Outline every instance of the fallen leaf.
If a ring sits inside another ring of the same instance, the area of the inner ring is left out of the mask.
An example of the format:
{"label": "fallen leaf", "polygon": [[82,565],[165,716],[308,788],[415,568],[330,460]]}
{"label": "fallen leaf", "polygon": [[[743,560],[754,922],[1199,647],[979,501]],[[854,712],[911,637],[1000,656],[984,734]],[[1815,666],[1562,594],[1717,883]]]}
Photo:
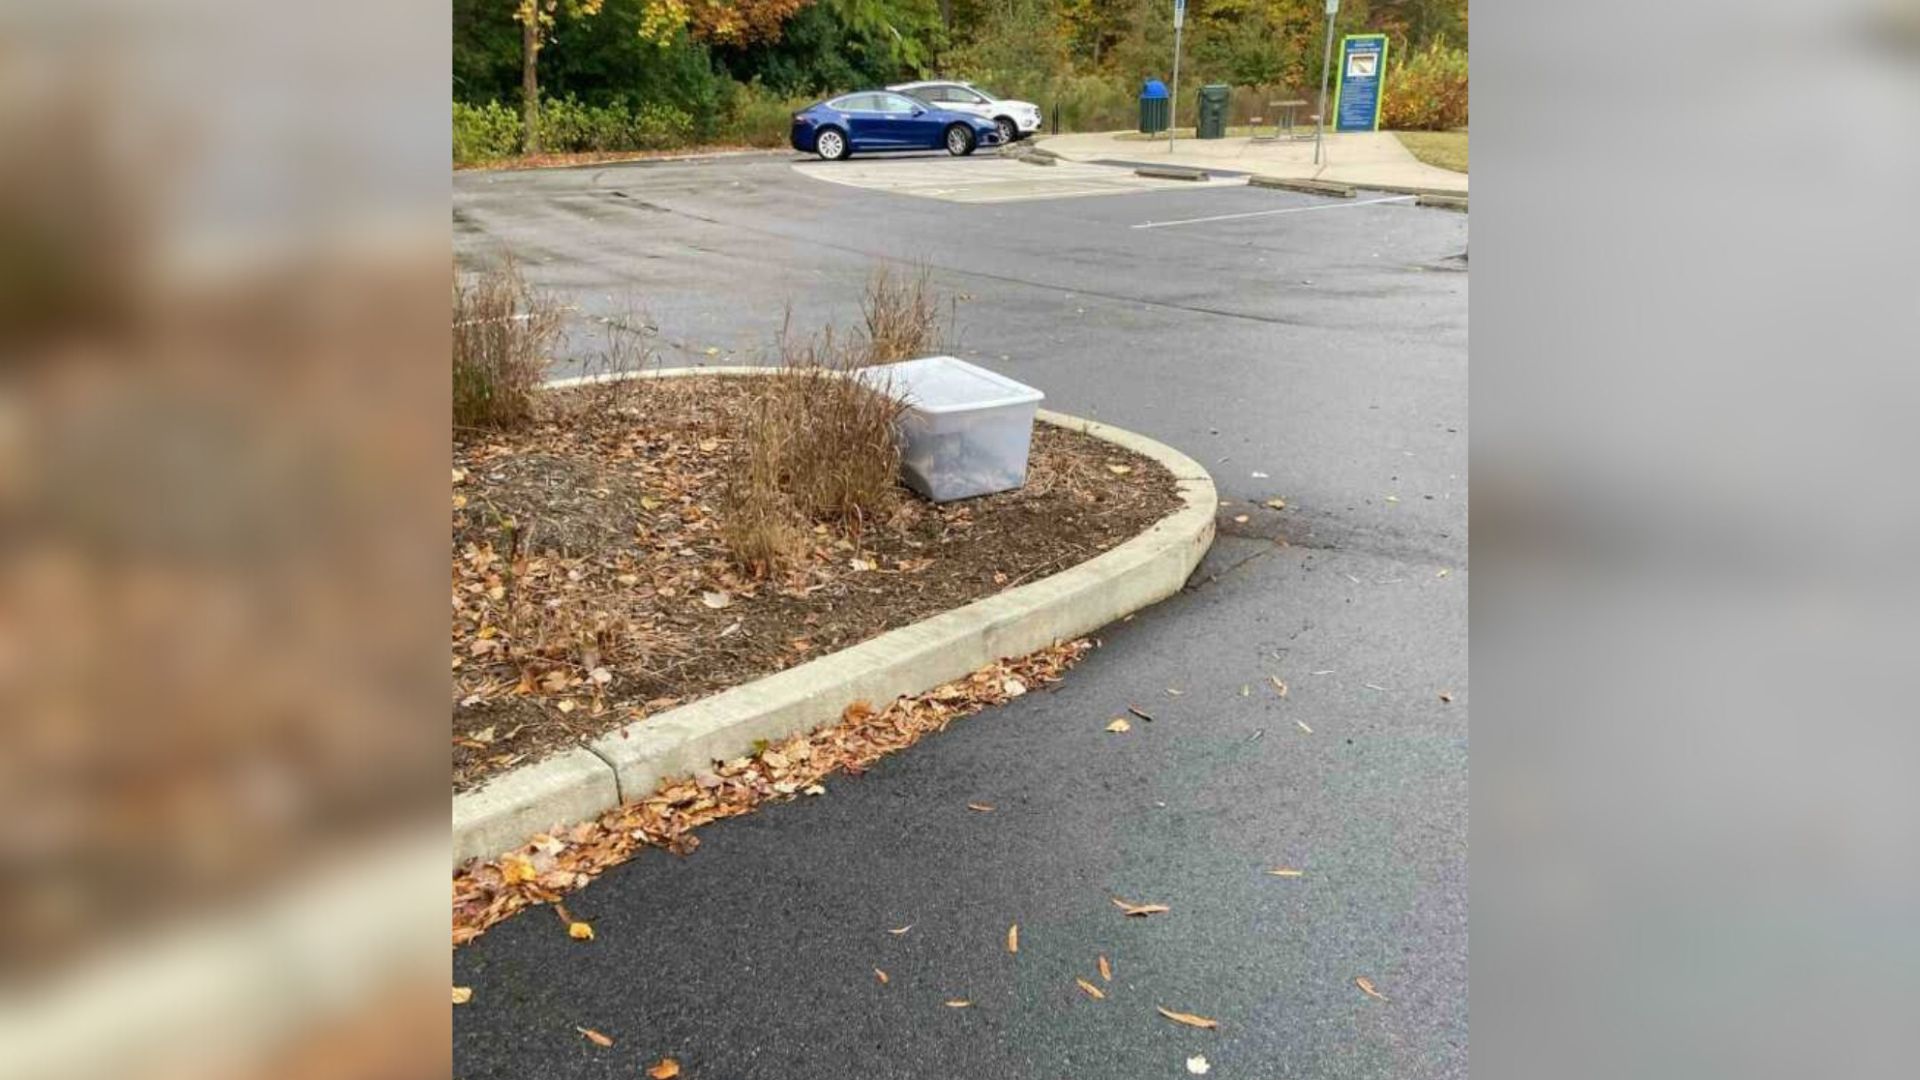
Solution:
{"label": "fallen leaf", "polygon": [[674,1080],[681,1075],[679,1063],[674,1058],[665,1058],[647,1070],[647,1075],[654,1080]]}
{"label": "fallen leaf", "polygon": [[1313,734],[1313,729],[1303,721],[1296,720],[1296,724],[1305,734]]}
{"label": "fallen leaf", "polygon": [[1202,1054],[1187,1058],[1186,1065],[1189,1072],[1196,1075],[1205,1075],[1209,1070],[1210,1066],[1206,1058]]}
{"label": "fallen leaf", "polygon": [[1443,691],[1439,695],[1440,700],[1444,703],[1451,703],[1453,700],[1452,693]]}
{"label": "fallen leaf", "polygon": [[590,924],[580,921],[574,921],[569,924],[568,929],[569,937],[575,940],[590,941],[594,939],[594,931]]}
{"label": "fallen leaf", "polygon": [[1371,980],[1364,976],[1354,978],[1355,985],[1364,993],[1371,997],[1384,1001],[1388,1000],[1376,990]]}
{"label": "fallen leaf", "polygon": [[1171,696],[1182,696],[1185,691],[1172,687],[1166,688],[1166,693]]}
{"label": "fallen leaf", "polygon": [[471,1000],[473,992],[470,987],[466,987],[454,986],[451,995],[452,1004],[457,1005],[465,1004]]}
{"label": "fallen leaf", "polygon": [[889,983],[889,976],[885,971],[876,967],[873,970],[878,981],[883,985]]}
{"label": "fallen leaf", "polygon": [[1106,731],[1112,733],[1125,733],[1130,731],[1131,725],[1125,718],[1114,718],[1105,728]]}
{"label": "fallen leaf", "polygon": [[972,1003],[968,1000],[964,999],[951,999],[943,1003],[947,1006],[953,1008],[965,1008],[970,1007]]}
{"label": "fallen leaf", "polygon": [[1010,697],[1018,697],[1023,695],[1028,691],[1024,681],[1014,677],[1009,677],[1003,681],[1002,690]]}
{"label": "fallen leaf", "polygon": [[816,783],[805,786],[802,790],[802,794],[810,796],[817,796],[824,795],[827,790],[824,786]]}
{"label": "fallen leaf", "polygon": [[504,884],[511,885],[532,881],[538,876],[531,862],[523,856],[515,855],[506,855],[498,863]]}
{"label": "fallen leaf", "polygon": [[1389,503],[1398,503],[1399,501],[1398,497],[1393,495],[1389,495],[1385,497],[1385,501]]}
{"label": "fallen leaf", "polygon": [[1249,515],[1242,514],[1234,517],[1233,521],[1238,524],[1246,524],[1250,519]]}
{"label": "fallen leaf", "polygon": [[993,812],[995,808],[993,805],[981,803],[969,803],[966,807],[970,810],[978,812]]}
{"label": "fallen leaf", "polygon": [[908,924],[898,928],[890,929],[886,932],[896,936],[903,935],[909,931],[914,924]]}
{"label": "fallen leaf", "polygon": [[1298,877],[1303,876],[1303,871],[1298,869],[1282,867],[1268,870],[1267,873],[1272,876],[1283,877]]}
{"label": "fallen leaf", "polygon": [[1131,466],[1116,464],[1109,464],[1107,467],[1109,471],[1117,475],[1124,475],[1129,474],[1132,470]]}
{"label": "fallen leaf", "polygon": [[1286,506],[1285,500],[1277,497],[1266,500],[1264,505],[1271,509],[1278,510],[1284,510]]}
{"label": "fallen leaf", "polygon": [[1274,676],[1269,676],[1269,680],[1280,697],[1284,698],[1288,696],[1289,688],[1285,682]]}
{"label": "fallen leaf", "polygon": [[1083,991],[1096,1000],[1103,1000],[1107,995],[1096,986],[1087,980],[1083,978],[1076,977],[1075,982]]}
{"label": "fallen leaf", "polygon": [[701,441],[698,445],[701,451],[710,453],[717,449],[719,445],[718,440],[710,438]]}
{"label": "fallen leaf", "polygon": [[702,603],[708,608],[717,610],[729,607],[732,602],[731,595],[722,591],[705,591],[702,595]]}
{"label": "fallen leaf", "polygon": [[602,1047],[610,1047],[614,1046],[614,1040],[608,1036],[595,1030],[577,1026],[578,1031],[590,1041]]}
{"label": "fallen leaf", "polygon": [[1133,904],[1116,897],[1111,900],[1116,906],[1120,907],[1127,916],[1145,917],[1152,914],[1169,912],[1171,908],[1166,905],[1154,903],[1146,904]]}
{"label": "fallen leaf", "polygon": [[1243,684],[1243,685],[1240,691],[1240,696],[1245,697],[1250,696],[1250,685]]}
{"label": "fallen leaf", "polygon": [[1017,954],[1019,947],[1019,932],[1018,923],[1010,925],[1006,939],[1007,949],[1010,954]]}
{"label": "fallen leaf", "polygon": [[1449,576],[1451,570],[1447,568],[1442,568],[1435,574],[1436,578],[1443,578]]}
{"label": "fallen leaf", "polygon": [[1112,978],[1112,969],[1107,957],[1102,953],[1098,958],[1098,968],[1104,982],[1111,982]]}
{"label": "fallen leaf", "polygon": [[721,350],[717,347],[708,347],[705,351],[706,355],[711,356],[718,355]]}
{"label": "fallen leaf", "polygon": [[1178,1023],[1202,1029],[1214,1029],[1218,1028],[1218,1022],[1212,1019],[1192,1014],[1170,1010],[1162,1006],[1156,1006],[1157,1011],[1162,1015]]}
{"label": "fallen leaf", "polygon": [[1250,474],[1252,478],[1261,479],[1269,478],[1267,473],[1259,471],[1254,471]]}
{"label": "fallen leaf", "polygon": [[1152,722],[1154,718],[1139,707],[1140,706],[1129,704],[1128,711],[1135,716],[1147,722]]}

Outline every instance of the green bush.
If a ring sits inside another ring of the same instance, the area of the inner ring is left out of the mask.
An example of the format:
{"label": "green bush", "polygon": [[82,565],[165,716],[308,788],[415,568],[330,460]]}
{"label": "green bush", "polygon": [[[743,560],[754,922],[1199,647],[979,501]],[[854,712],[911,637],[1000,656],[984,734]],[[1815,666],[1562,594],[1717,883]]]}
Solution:
{"label": "green bush", "polygon": [[812,99],[781,96],[772,92],[756,82],[737,86],[725,105],[721,122],[716,125],[714,135],[718,142],[759,147],[778,147],[786,144],[790,134],[792,114],[812,104]]}
{"label": "green bush", "polygon": [[694,125],[693,120],[687,113],[671,105],[650,102],[642,105],[632,119],[630,128],[632,148],[645,150],[670,149],[690,144]]}
{"label": "green bush", "polygon": [[1449,46],[1444,40],[1435,40],[1403,61],[1390,67],[1381,114],[1382,127],[1398,130],[1448,130],[1469,125],[1469,80],[1467,51]]}
{"label": "green bush", "polygon": [[632,109],[620,104],[586,105],[570,94],[564,97],[543,100],[539,116],[543,151],[554,153],[601,152],[672,149],[689,144],[695,123],[687,113],[669,104],[649,102]]}
{"label": "green bush", "polygon": [[493,100],[477,106],[455,101],[452,106],[452,150],[454,162],[460,164],[479,163],[512,156],[521,152],[522,126],[518,112]]}
{"label": "green bush", "polygon": [[1123,76],[1080,74],[1064,76],[1042,92],[1048,96],[1032,98],[1041,107],[1050,126],[1056,119],[1060,130],[1074,132],[1124,130],[1137,127],[1139,85]]}

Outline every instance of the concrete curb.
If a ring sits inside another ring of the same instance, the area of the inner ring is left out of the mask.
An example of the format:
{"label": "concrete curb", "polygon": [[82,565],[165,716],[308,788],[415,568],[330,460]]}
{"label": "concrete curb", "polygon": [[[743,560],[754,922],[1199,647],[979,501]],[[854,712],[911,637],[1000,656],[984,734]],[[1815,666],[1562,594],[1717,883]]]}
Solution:
{"label": "concrete curb", "polygon": [[608,761],[586,748],[574,749],[494,777],[478,789],[455,795],[452,801],[452,848],[455,867],[471,858],[493,856],[511,848],[536,833],[561,824],[588,819],[619,802],[619,788]]}
{"label": "concrete curb", "polygon": [[1424,194],[1417,196],[1416,205],[1468,212],[1468,200],[1467,196],[1451,195]]}
{"label": "concrete curb", "polygon": [[1305,193],[1347,198],[1353,198],[1356,190],[1352,185],[1330,181],[1282,177],[1255,174],[1248,179],[1249,186],[1287,190]]}
{"label": "concrete curb", "polygon": [[[629,725],[579,749],[494,778],[478,790],[453,796],[453,865],[498,854],[524,843],[533,833],[579,820],[652,792],[664,780],[691,773],[713,761],[747,754],[757,740],[776,741],[837,720],[848,703],[864,699],[879,706],[899,696],[919,693],[992,663],[1092,631],[1178,592],[1212,543],[1218,502],[1213,480],[1197,462],[1165,445],[1124,429],[1042,410],[1040,421],[1093,436],[1158,461],[1173,474],[1184,505],[1146,531],[1103,554],[1046,578],[885,633],[860,644]],[[556,380],[551,389],[627,378],[766,374],[773,369],[723,366]]]}
{"label": "concrete curb", "polygon": [[1138,176],[1193,181],[1204,181],[1209,179],[1209,173],[1205,170],[1181,166],[1148,164],[1137,166],[1134,171]]}
{"label": "concrete curb", "polygon": [[1397,185],[1356,181],[1351,186],[1362,190],[1418,196],[1436,196],[1466,199],[1466,194],[1457,189],[1453,189],[1422,186]]}

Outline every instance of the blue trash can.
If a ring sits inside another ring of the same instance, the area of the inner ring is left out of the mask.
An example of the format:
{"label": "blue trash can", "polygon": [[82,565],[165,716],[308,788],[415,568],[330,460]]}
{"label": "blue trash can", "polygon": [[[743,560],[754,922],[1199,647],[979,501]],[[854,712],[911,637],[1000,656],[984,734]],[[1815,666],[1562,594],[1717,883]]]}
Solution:
{"label": "blue trash can", "polygon": [[1170,99],[1166,86],[1159,79],[1149,78],[1144,83],[1139,99],[1140,112],[1139,121],[1139,132],[1151,134],[1165,131],[1170,123]]}

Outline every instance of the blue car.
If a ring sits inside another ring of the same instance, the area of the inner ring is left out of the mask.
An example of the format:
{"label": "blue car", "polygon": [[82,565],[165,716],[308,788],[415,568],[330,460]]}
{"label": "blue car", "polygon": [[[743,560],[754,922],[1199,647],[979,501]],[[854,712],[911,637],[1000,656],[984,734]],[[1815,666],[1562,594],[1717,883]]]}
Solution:
{"label": "blue car", "polygon": [[907,94],[885,91],[865,91],[848,94],[810,107],[792,117],[791,146],[804,153],[815,153],[825,160],[840,160],[855,152],[946,149],[953,156],[969,155],[979,146],[999,145],[1003,140],[997,125],[990,119],[946,109]]}

